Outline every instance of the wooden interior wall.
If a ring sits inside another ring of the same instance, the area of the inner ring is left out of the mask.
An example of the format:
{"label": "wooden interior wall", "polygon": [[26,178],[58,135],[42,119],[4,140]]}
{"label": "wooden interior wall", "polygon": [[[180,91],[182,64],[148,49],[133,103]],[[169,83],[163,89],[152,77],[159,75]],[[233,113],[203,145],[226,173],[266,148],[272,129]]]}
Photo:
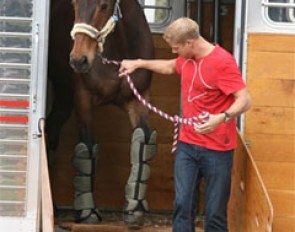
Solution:
{"label": "wooden interior wall", "polygon": [[253,106],[251,110],[246,114],[245,123],[245,138],[250,144],[250,148],[269,193],[272,202],[274,206],[274,219],[273,232],[289,231],[293,231],[295,227],[295,41],[295,35],[263,34],[250,34],[248,39],[247,82],[248,87],[252,96]]}
{"label": "wooden interior wall", "polygon": [[[125,185],[129,175],[130,167],[129,158],[130,142],[132,131],[127,114],[112,106],[104,106],[96,111],[96,125],[97,139],[100,145],[99,159],[96,177],[96,198],[97,206],[101,208],[114,209],[123,209],[125,201],[124,194]],[[174,197],[173,172],[174,156],[170,153],[172,145],[173,128],[173,124],[161,118],[153,113],[150,113],[150,119],[151,127],[156,129],[158,133],[158,154],[151,163],[151,176],[149,183],[147,198],[151,210],[172,210]],[[72,178],[74,174],[71,161],[74,148],[77,142],[77,137],[76,120],[74,114],[65,125],[62,131],[60,146],[56,155],[55,163],[51,170],[51,178],[54,203],[58,206],[72,206],[73,202],[73,197]],[[168,76],[154,75],[151,90],[151,102],[160,109],[172,115],[177,114],[179,107],[179,78],[177,75],[173,76]],[[173,56],[170,50],[160,35],[155,35],[154,39],[156,50],[156,58],[170,58]]]}

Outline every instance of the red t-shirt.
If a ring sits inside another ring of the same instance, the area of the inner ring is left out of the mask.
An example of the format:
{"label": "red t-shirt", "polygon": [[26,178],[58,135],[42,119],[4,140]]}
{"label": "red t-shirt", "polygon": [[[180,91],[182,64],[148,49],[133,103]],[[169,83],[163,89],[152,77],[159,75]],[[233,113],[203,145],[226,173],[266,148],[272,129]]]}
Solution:
{"label": "red t-shirt", "polygon": [[[218,45],[216,45],[213,51],[208,55],[202,58],[195,60],[187,59],[181,56],[177,58],[176,63],[177,72],[181,75],[182,105],[182,117],[189,118],[198,115],[204,111],[206,111],[212,114],[217,114],[225,111],[233,104],[234,100],[233,93],[245,88],[245,83],[243,82],[241,74],[232,55]],[[196,132],[192,126],[186,125],[181,125],[180,131],[179,140],[190,144],[194,144],[205,147],[209,149],[223,151],[234,149],[237,145],[236,124],[235,120],[232,120],[228,123],[222,123],[210,133],[203,135]]]}

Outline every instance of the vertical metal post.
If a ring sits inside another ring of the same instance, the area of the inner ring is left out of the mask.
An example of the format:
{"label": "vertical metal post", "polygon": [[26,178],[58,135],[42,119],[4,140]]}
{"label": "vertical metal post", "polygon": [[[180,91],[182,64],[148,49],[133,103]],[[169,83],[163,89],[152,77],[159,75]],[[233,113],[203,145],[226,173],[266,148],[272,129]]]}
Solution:
{"label": "vertical metal post", "polygon": [[203,0],[196,0],[197,4],[197,14],[196,18],[198,23],[200,24],[201,23],[202,15],[202,6]]}
{"label": "vertical metal post", "polygon": [[202,11],[203,5],[203,0],[196,0],[197,4],[197,13],[196,18],[198,25],[199,23],[200,33],[203,34],[202,31],[203,31],[202,27],[203,29],[203,24],[202,20],[203,16],[202,12],[204,11]]}
{"label": "vertical metal post", "polygon": [[213,20],[212,31],[212,40],[217,43],[219,42],[219,28],[220,22],[219,18],[220,6],[220,0],[214,0],[213,9],[213,18],[212,22]]}
{"label": "vertical metal post", "polygon": [[188,16],[189,12],[188,7],[189,7],[189,3],[187,2],[190,0],[187,0],[183,1],[184,6],[183,4],[184,11],[184,15],[187,16]]}
{"label": "vertical metal post", "polygon": [[[234,35],[234,41],[233,48],[234,56],[238,64],[242,74],[243,78],[247,77],[246,76],[246,68],[245,70],[246,64],[246,43],[247,37],[246,39],[247,29],[247,2],[242,0],[236,0],[235,10],[235,14]],[[242,134],[243,134],[244,130],[244,115],[241,116],[237,118],[237,126]]]}

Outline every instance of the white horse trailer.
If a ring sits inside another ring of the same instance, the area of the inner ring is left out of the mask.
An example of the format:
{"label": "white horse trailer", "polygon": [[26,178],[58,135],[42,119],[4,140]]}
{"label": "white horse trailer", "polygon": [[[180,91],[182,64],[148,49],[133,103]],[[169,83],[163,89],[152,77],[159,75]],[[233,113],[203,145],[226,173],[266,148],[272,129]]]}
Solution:
{"label": "white horse trailer", "polygon": [[[237,197],[232,202],[230,223],[233,232],[242,231],[289,231],[294,229],[294,207],[288,207],[294,201],[294,104],[295,4],[295,0],[180,0],[149,1],[139,0],[144,6],[156,41],[156,48],[163,52],[170,51],[157,35],[175,18],[186,15],[195,18],[191,12],[197,13],[197,21],[204,26],[208,25],[210,36],[215,40],[218,36],[219,26],[218,17],[224,17],[230,14],[233,4],[235,8],[235,16],[233,51],[242,71],[253,99],[253,106],[251,111],[241,118],[239,127],[252,153],[251,161],[259,177],[255,185],[246,178],[245,185],[237,181]],[[41,230],[41,149],[41,122],[45,115],[48,26],[50,0],[0,0],[0,231],[7,232],[36,232]],[[154,196],[159,196],[170,210],[170,199],[173,193],[172,187],[166,197],[155,191]],[[213,21],[208,24],[209,18],[203,17],[202,9],[210,9],[214,4]],[[242,173],[240,169],[236,174],[253,176],[251,171]],[[165,79],[165,85],[177,87],[178,83],[171,83]],[[162,149],[163,155],[169,152],[170,147],[163,144],[167,149]],[[260,186],[261,196],[253,186]],[[167,174],[167,183],[173,178]],[[239,209],[238,221],[235,213]],[[240,175],[233,178],[240,180]],[[274,206],[269,203],[272,199]]]}
{"label": "white horse trailer", "polygon": [[40,160],[41,143],[39,123],[44,116],[45,108],[47,60],[48,20],[49,0],[0,0],[0,231],[5,232],[18,232],[22,231],[27,232],[32,232],[39,231],[40,220],[40,169]]}

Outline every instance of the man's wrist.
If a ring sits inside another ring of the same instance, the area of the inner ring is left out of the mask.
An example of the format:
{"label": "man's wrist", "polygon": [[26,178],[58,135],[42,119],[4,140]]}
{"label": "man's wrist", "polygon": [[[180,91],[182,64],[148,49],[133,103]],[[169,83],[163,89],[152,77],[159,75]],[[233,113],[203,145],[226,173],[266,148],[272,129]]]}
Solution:
{"label": "man's wrist", "polygon": [[225,112],[221,112],[223,113],[225,118],[224,119],[225,124],[226,123],[230,122],[230,121],[232,118],[231,114],[229,112],[223,111]]}

